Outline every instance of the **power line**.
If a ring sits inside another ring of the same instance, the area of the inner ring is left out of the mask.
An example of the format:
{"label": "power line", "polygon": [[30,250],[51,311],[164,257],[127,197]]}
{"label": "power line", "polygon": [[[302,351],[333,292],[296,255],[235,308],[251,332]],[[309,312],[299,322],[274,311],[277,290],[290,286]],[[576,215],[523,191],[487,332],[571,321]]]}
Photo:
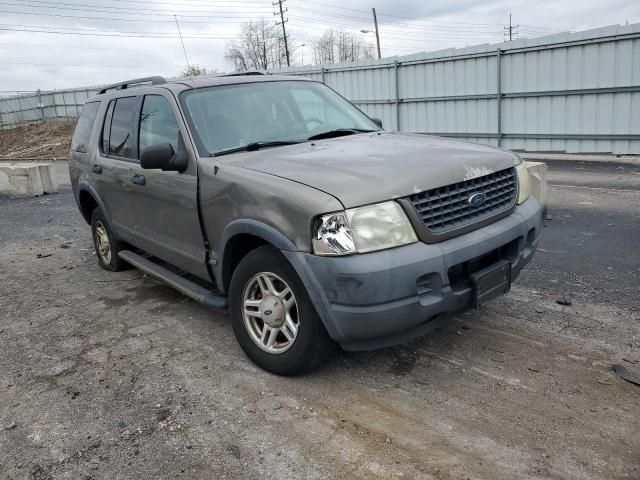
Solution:
{"label": "power line", "polygon": [[[56,2],[44,0],[21,0],[23,3],[0,2],[0,4],[23,7],[30,7],[63,10],[71,10],[100,12],[94,8],[105,9],[115,9],[119,13],[125,11],[130,11],[153,12],[158,12],[158,8],[145,8],[125,7],[95,4],[78,3]],[[245,15],[248,13],[268,13],[267,7],[261,7],[264,12],[257,12],[253,10],[250,12],[246,10],[228,11],[222,13],[239,13]],[[184,10],[180,9],[179,13],[220,13],[213,10]],[[173,8],[172,13],[163,13],[157,15],[170,16],[177,13]],[[220,5],[227,8],[232,7],[232,5]],[[74,7],[90,7],[90,9],[76,8]],[[141,13],[138,15],[146,15],[150,13]],[[34,3],[43,5],[31,5]],[[207,5],[202,7],[210,8]],[[105,13],[115,13],[107,11]],[[67,7],[61,6],[65,4]],[[254,9],[259,7],[252,7]],[[237,8],[236,4],[234,7]]]}
{"label": "power line", "polygon": [[[502,35],[501,31],[469,33],[455,31],[449,32],[432,32],[429,30],[426,31],[422,29],[418,30],[402,30],[386,26],[388,25],[380,25],[380,31],[400,35],[403,37],[412,36],[426,37],[431,36],[448,36],[452,37],[475,38],[479,36],[483,36],[498,37]],[[297,22],[297,21],[304,22],[304,26],[308,26],[310,24],[323,25],[329,27],[343,26],[344,27],[355,30],[360,30],[363,24],[356,26],[341,23],[333,22],[330,23],[319,20],[310,20],[303,17],[299,17],[295,15],[290,15],[289,17]],[[300,24],[295,24],[300,28],[305,28]],[[385,33],[385,37],[388,35]]]}
{"label": "power line", "polygon": [[[114,65],[92,64],[70,64],[48,63],[22,62],[1,61],[0,60],[0,64],[20,65],[31,66],[40,66],[63,67],[93,68],[126,68],[130,69],[134,68],[151,70],[153,67],[137,65]],[[182,65],[162,65],[163,67],[178,68],[182,68]]]}
{"label": "power line", "polygon": [[[180,37],[175,34],[154,34],[128,33],[124,34],[124,32],[114,33],[107,33],[96,31],[78,31],[70,32],[54,31],[34,29],[20,29],[5,27],[0,27],[0,31],[6,31],[25,32],[38,33],[53,34],[74,35],[104,37],[140,38],[171,39],[177,39]],[[237,38],[235,36],[193,35],[185,35],[184,38],[193,39],[225,39],[229,40]],[[48,27],[40,27],[44,29]]]}
{"label": "power line", "polygon": [[[309,3],[318,5],[323,6],[327,6],[338,9],[343,10],[347,10],[351,11],[360,12],[367,14],[370,13],[366,10],[349,8],[334,4],[324,2],[320,2],[312,0],[304,0],[305,4]],[[499,27],[503,24],[489,24],[481,23],[459,22],[442,21],[434,20],[429,20],[430,23],[436,23],[475,26],[473,25],[482,26],[495,26]],[[397,18],[415,21],[415,17],[410,17],[402,16],[395,14],[391,14],[380,12],[378,12],[378,16]]]}
{"label": "power line", "polygon": [[[150,22],[157,23],[174,23],[174,20],[159,20],[144,18],[146,19],[132,19],[105,17],[81,16],[39,12],[19,12],[14,11],[0,10],[0,12],[21,15],[30,15],[82,19],[99,20],[120,21],[144,23]],[[242,20],[244,17],[220,15],[213,17],[201,16],[189,16],[177,15],[181,18],[224,18],[229,19]],[[200,23],[204,24],[217,23],[238,23],[240,22],[214,21],[191,21],[183,20],[183,23]],[[131,13],[131,15],[142,15],[147,17],[151,14]],[[156,14],[159,16],[164,16],[173,17],[173,15]],[[100,13],[104,13],[111,14],[116,12],[97,12]],[[40,7],[43,8],[51,8],[49,7]]]}
{"label": "power line", "polygon": [[[185,3],[159,2],[144,0],[109,0],[112,2],[119,2],[129,4],[149,4],[154,6],[163,5],[182,7],[186,5]],[[215,2],[216,8],[238,8],[238,2],[234,0],[224,0],[225,2],[228,1],[229,4],[219,2]],[[242,0],[242,5],[253,4],[263,6],[268,9],[269,7],[262,1],[246,1]],[[194,7],[211,8],[212,4],[204,3],[206,4],[189,2],[189,8]],[[50,3],[57,4],[62,2],[55,2],[43,0],[14,0],[12,1],[25,2]],[[100,8],[126,8],[124,7],[108,7],[104,5],[99,5]],[[256,6],[251,8],[257,8]]]}
{"label": "power line", "polygon": [[[381,24],[381,27],[401,28],[403,30],[429,29],[430,30],[447,32],[452,31],[456,31],[472,33],[476,32],[481,33],[488,31],[489,30],[471,30],[466,27],[453,27],[449,28],[440,26],[436,26],[417,24],[411,24],[395,22],[390,24]],[[351,19],[354,17],[347,17],[337,16],[342,22],[335,20],[331,20],[331,24],[340,25],[351,26],[355,24],[354,28],[359,28],[365,23],[369,23],[371,19],[358,19],[357,22]],[[305,12],[314,13],[314,17],[318,16],[312,11],[305,9],[296,9]],[[494,27],[491,31],[496,31]],[[295,15],[289,15],[293,18]]]}

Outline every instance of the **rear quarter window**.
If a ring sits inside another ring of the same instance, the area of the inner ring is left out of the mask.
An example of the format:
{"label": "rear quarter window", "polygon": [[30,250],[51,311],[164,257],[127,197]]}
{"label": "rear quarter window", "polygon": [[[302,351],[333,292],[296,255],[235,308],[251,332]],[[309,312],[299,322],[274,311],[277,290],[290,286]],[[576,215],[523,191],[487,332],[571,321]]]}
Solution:
{"label": "rear quarter window", "polygon": [[83,153],[87,153],[89,148],[89,144],[92,131],[100,104],[100,102],[90,102],[85,104],[79,117],[71,143],[71,150]]}

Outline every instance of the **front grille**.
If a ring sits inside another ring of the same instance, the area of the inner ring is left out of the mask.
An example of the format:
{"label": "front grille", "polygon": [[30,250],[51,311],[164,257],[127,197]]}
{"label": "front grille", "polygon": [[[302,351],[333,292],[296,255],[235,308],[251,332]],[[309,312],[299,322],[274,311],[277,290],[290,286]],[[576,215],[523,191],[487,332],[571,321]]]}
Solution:
{"label": "front grille", "polygon": [[[517,179],[514,167],[487,175],[412,195],[408,197],[427,229],[433,234],[440,234],[476,223],[510,209],[515,203],[517,192]],[[469,203],[470,196],[482,192],[486,197],[485,202],[480,205],[476,206]]]}

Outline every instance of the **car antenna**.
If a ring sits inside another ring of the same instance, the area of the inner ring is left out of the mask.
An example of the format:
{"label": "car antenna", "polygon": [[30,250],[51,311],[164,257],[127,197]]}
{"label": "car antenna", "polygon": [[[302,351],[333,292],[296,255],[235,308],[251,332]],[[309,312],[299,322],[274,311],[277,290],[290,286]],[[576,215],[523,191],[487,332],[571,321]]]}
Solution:
{"label": "car antenna", "polygon": [[[179,36],[184,54],[187,67],[187,76],[191,76],[191,68],[188,57],[186,49],[181,32],[177,18],[177,15],[174,15],[174,19],[176,24]],[[200,115],[204,122],[204,116],[202,110],[202,108],[198,108]],[[210,142],[209,133],[205,128],[205,134]],[[193,82],[193,87],[197,92],[197,86]],[[197,106],[200,107],[200,105]]]}
{"label": "car antenna", "polygon": [[187,66],[187,74],[191,69],[188,57],[186,50],[181,33],[178,20],[177,19],[177,15],[174,15],[174,19],[176,24],[179,36],[184,54]]}

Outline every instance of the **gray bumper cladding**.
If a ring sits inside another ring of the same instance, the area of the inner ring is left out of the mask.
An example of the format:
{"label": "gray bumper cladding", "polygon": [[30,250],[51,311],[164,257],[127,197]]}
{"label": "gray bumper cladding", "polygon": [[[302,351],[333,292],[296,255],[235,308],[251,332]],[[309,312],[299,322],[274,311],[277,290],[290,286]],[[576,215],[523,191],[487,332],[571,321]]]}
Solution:
{"label": "gray bumper cladding", "polygon": [[430,331],[435,324],[434,320],[472,307],[473,293],[469,273],[493,263],[507,260],[511,265],[511,280],[515,279],[524,265],[533,257],[542,227],[541,205],[531,197],[507,217],[472,232],[435,244],[418,243],[377,252],[339,257],[323,257],[301,252],[283,252],[301,277],[318,312],[332,338],[348,350],[363,350],[379,348],[399,343]]}

